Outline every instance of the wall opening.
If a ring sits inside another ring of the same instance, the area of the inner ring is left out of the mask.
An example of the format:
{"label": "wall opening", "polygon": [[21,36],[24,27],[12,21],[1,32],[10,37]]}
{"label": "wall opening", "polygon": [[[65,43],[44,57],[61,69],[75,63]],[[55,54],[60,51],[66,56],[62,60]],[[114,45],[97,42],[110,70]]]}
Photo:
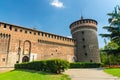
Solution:
{"label": "wall opening", "polygon": [[25,56],[22,58],[22,62],[29,62],[29,57],[27,56]]}

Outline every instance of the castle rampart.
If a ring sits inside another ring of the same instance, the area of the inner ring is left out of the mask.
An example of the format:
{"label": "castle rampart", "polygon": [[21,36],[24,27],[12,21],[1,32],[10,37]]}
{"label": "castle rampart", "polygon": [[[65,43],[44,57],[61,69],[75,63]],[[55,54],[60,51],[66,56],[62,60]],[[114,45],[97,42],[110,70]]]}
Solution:
{"label": "castle rampart", "polygon": [[19,26],[6,23],[0,22],[0,43],[2,43],[2,45],[0,47],[1,52],[0,53],[0,59],[2,59],[0,63],[1,63],[0,66],[12,66],[17,62],[23,62],[37,60],[49,59],[54,58],[58,58],[65,59],[71,62],[74,58],[75,46],[75,40],[71,38],[66,37],[53,34],[41,31],[39,31],[35,29],[31,29]]}

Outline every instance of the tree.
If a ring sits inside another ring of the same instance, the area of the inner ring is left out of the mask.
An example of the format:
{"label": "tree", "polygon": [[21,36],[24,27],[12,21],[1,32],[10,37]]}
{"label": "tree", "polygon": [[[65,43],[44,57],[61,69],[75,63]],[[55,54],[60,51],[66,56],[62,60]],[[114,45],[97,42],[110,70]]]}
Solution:
{"label": "tree", "polygon": [[104,65],[110,65],[108,66],[112,65],[116,65],[120,64],[120,54],[116,54],[116,51],[119,47],[117,44],[111,41],[105,46],[103,47],[105,48],[101,48],[100,51],[101,61],[103,64]]}
{"label": "tree", "polygon": [[106,34],[100,34],[101,37],[108,38],[110,39],[110,42],[107,44],[106,45],[104,48],[105,49],[101,51],[105,53],[101,55],[103,60],[102,60],[104,64],[109,64],[107,63],[112,64],[120,64],[120,53],[119,55],[120,51],[120,10],[119,6],[116,6],[113,12],[111,13],[106,14],[111,17],[108,19],[109,25],[110,26],[104,26],[103,29],[105,29],[110,33]]}
{"label": "tree", "polygon": [[109,38],[115,42],[115,43],[120,44],[120,40],[119,42],[120,38],[120,29],[119,31],[120,27],[120,11],[118,12],[117,13],[117,9],[120,9],[116,7],[113,13],[108,13],[107,15],[111,16],[110,17],[108,20],[108,21],[110,25],[108,26],[104,26],[103,29],[105,29],[110,33],[108,34],[100,34],[100,36]]}
{"label": "tree", "polygon": [[112,50],[114,49],[112,48],[108,50],[116,53],[119,53],[120,51],[120,8],[117,6],[116,5],[114,12],[106,14],[110,16],[109,20],[108,18],[109,26],[104,26],[103,29],[105,29],[110,33],[106,34],[101,34],[99,35],[105,38],[109,38],[112,42],[117,44],[118,45],[119,45],[117,49],[115,50],[116,49]]}

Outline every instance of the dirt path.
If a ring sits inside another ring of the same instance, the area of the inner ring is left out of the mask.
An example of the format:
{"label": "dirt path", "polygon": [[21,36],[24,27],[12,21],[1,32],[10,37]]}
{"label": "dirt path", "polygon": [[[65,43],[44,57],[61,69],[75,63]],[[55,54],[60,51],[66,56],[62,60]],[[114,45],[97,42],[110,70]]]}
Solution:
{"label": "dirt path", "polygon": [[92,69],[70,69],[65,72],[65,74],[71,75],[70,76],[71,80],[120,80],[119,78],[109,75],[103,72],[103,69],[98,68],[94,68]]}

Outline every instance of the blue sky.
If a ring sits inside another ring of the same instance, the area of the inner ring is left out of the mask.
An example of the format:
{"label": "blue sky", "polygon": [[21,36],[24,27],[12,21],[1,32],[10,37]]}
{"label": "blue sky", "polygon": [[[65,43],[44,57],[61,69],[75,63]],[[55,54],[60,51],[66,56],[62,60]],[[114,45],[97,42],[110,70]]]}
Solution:
{"label": "blue sky", "polygon": [[[83,15],[85,19],[86,18],[89,18],[94,19],[98,21],[98,34],[102,33],[106,33],[106,31],[102,29],[103,26],[108,25],[107,18],[108,20],[108,16],[106,14],[113,11],[115,6],[118,5],[120,5],[120,0],[0,0],[0,21],[18,25],[23,26],[30,28],[34,28],[35,27],[40,30],[64,36],[71,36],[69,25],[73,22],[80,19],[80,16]],[[99,46],[101,49],[104,45],[104,43],[103,38],[102,38],[99,36],[98,35]]]}

